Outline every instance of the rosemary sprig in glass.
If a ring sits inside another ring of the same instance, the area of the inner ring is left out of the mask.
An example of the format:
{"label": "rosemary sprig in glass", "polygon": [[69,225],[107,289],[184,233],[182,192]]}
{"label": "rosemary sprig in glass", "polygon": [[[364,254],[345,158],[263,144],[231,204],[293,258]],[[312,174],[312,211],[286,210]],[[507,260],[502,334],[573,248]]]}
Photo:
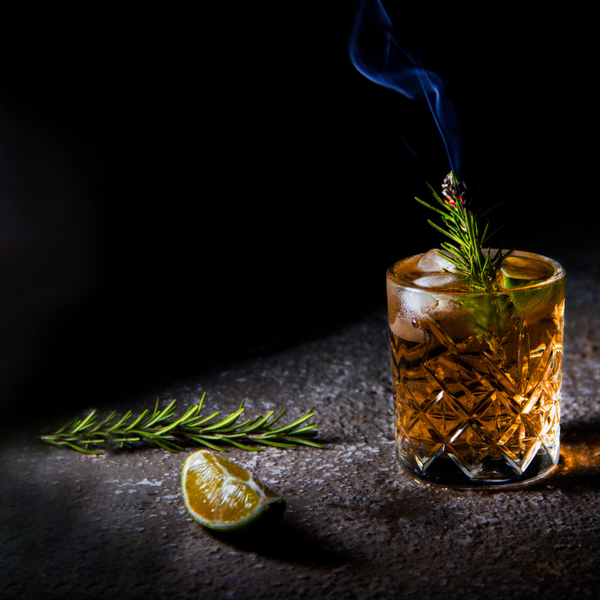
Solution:
{"label": "rosemary sprig in glass", "polygon": [[180,417],[175,417],[176,399],[160,411],[158,399],[152,413],[148,408],[134,419],[131,410],[119,418],[115,410],[103,419],[97,422],[97,410],[93,410],[83,419],[76,418],[57,430],[40,435],[42,440],[53,445],[66,447],[89,454],[103,454],[92,448],[103,447],[122,447],[137,443],[159,447],[172,452],[182,451],[184,445],[202,445],[221,452],[221,445],[226,444],[249,451],[260,451],[261,449],[247,444],[252,443],[283,448],[291,448],[299,444],[320,448],[324,447],[312,439],[317,433],[315,423],[306,423],[314,414],[314,409],[310,409],[303,417],[286,425],[274,427],[285,413],[285,408],[276,417],[271,410],[264,416],[260,416],[237,423],[244,410],[243,401],[235,412],[218,421],[213,421],[220,413],[216,411],[205,417],[201,416],[205,393],[198,404],[191,407]]}
{"label": "rosemary sprig in glass", "polygon": [[473,291],[489,291],[495,289],[497,274],[501,268],[503,259],[513,251],[506,252],[499,250],[493,257],[489,248],[484,250],[484,244],[495,232],[489,233],[489,221],[485,222],[483,229],[479,228],[479,220],[495,206],[481,213],[474,213],[466,207],[461,185],[452,170],[444,179],[442,199],[428,183],[428,185],[434,197],[442,208],[437,208],[418,198],[415,198],[418,202],[442,216],[442,226],[428,219],[429,224],[449,238],[451,242],[444,241],[440,244],[445,253],[441,255],[454,265],[458,275],[462,277]]}

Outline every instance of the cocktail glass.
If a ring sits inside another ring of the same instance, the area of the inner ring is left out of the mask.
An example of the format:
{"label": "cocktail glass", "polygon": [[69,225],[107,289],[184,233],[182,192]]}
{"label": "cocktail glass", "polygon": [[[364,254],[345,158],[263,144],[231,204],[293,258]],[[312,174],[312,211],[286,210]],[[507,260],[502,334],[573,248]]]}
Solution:
{"label": "cocktail glass", "polygon": [[559,460],[561,364],[562,355],[565,276],[563,268],[555,261],[533,253],[516,251],[506,258],[494,292],[471,292],[438,250],[397,261],[387,272],[387,290],[395,411],[395,433],[397,457],[401,466],[419,480],[448,487],[505,487],[539,479],[552,471]]}

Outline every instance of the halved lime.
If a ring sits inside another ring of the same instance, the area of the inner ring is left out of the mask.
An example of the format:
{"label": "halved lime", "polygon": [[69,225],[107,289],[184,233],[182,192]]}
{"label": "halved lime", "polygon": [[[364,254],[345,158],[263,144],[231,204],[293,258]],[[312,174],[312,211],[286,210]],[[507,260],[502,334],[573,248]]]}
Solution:
{"label": "halved lime", "polygon": [[284,498],[269,489],[256,477],[231,461],[221,456],[205,450],[201,450],[189,456],[185,461],[182,472],[182,492],[185,505],[192,517],[205,527],[218,531],[241,532],[265,522],[280,519],[284,512],[286,503]]}

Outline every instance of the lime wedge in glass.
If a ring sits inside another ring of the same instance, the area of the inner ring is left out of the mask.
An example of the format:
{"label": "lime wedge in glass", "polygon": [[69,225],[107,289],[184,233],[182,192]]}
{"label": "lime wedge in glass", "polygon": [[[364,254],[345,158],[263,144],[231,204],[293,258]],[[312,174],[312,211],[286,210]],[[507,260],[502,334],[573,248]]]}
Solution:
{"label": "lime wedge in glass", "polygon": [[504,259],[500,276],[500,285],[508,294],[518,316],[522,318],[526,316],[528,321],[535,321],[552,309],[560,292],[564,293],[564,279],[558,280],[542,286],[537,285],[552,279],[556,273],[552,264],[541,261],[529,256],[517,255],[510,255]]}
{"label": "lime wedge in glass", "polygon": [[529,257],[525,257],[510,255],[503,259],[501,271],[501,286],[508,290],[537,284],[549,278],[554,274],[554,270],[551,265]]}

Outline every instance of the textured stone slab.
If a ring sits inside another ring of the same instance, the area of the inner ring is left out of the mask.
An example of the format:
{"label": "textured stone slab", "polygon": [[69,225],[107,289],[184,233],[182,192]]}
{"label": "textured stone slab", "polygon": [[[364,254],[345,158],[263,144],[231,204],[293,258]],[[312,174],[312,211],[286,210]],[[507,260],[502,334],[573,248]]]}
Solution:
{"label": "textured stone slab", "polygon": [[180,498],[179,477],[184,459],[192,449],[177,455],[154,449],[118,451],[94,458],[46,446],[20,431],[0,448],[0,598],[216,598],[392,598],[418,596],[430,598],[595,597],[600,583],[600,392],[600,280],[595,269],[574,259],[569,267],[563,391],[563,434],[560,466],[550,477],[527,488],[490,493],[447,490],[418,483],[396,468],[393,452],[391,387],[385,311],[383,307],[333,331],[272,353],[265,353],[172,382],[152,393],[124,398],[115,390],[120,410],[140,410],[156,400],[177,398],[181,409],[197,402],[206,390],[206,410],[233,411],[244,400],[248,416],[288,407],[290,419],[314,406],[324,449],[267,450],[256,454],[233,449],[228,455],[259,476],[268,486],[286,496],[289,507],[279,530],[256,539],[234,542],[205,531],[187,515]]}

